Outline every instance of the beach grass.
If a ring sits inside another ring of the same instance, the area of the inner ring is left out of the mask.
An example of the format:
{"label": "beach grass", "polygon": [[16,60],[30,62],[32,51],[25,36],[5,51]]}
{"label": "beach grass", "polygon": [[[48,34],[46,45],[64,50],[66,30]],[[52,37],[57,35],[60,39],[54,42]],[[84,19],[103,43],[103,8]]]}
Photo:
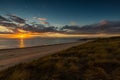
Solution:
{"label": "beach grass", "polygon": [[22,63],[18,65],[14,66],[0,72],[0,80],[120,80],[120,37],[113,37],[111,38],[107,38],[95,39],[94,41],[88,42],[84,44],[70,48],[54,54],[46,56],[28,63]]}

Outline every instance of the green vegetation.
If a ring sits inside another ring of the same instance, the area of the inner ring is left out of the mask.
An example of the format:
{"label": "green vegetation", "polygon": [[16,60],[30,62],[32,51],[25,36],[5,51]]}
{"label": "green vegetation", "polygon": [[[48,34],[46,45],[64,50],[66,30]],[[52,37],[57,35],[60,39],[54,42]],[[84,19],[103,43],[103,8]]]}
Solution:
{"label": "green vegetation", "polygon": [[1,72],[0,73],[0,80],[120,80],[120,38],[118,37],[114,38],[98,39],[97,40],[80,45],[60,52],[55,54],[44,57],[38,60],[33,61],[29,63],[25,63],[17,65]]}

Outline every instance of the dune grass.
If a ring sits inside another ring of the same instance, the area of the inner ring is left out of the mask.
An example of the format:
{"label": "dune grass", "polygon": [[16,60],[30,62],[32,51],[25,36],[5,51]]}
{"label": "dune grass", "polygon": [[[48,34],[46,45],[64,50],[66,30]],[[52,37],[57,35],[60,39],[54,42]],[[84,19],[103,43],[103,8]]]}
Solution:
{"label": "dune grass", "polygon": [[46,56],[37,60],[27,63],[23,63],[7,69],[3,71],[0,72],[0,80],[120,80],[120,37],[116,37],[114,38],[110,38],[98,39],[94,41],[86,43],[85,44],[70,48],[66,50],[59,52],[55,54]]}

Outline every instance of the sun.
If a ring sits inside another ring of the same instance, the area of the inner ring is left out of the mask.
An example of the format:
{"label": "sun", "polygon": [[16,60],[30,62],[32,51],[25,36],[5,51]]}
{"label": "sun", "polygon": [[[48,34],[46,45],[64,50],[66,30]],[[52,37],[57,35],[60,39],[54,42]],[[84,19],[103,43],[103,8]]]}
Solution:
{"label": "sun", "polygon": [[21,33],[20,38],[23,38],[26,37],[22,34]]}
{"label": "sun", "polygon": [[20,33],[21,34],[16,34],[16,37],[19,38],[29,38],[30,36],[30,34],[26,34]]}

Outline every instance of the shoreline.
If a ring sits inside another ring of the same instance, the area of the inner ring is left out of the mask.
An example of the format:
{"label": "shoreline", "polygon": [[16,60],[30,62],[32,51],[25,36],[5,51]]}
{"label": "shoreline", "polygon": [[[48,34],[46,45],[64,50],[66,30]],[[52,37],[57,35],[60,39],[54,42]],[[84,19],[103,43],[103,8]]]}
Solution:
{"label": "shoreline", "polygon": [[89,40],[87,41],[80,41],[69,43],[56,44],[52,45],[34,46],[36,47],[19,48],[11,49],[1,49],[0,52],[0,70],[2,70],[18,64],[21,63],[29,62],[35,60],[36,60],[42,57],[56,53],[60,51],[65,50],[71,47],[83,44],[89,42]]}
{"label": "shoreline", "polygon": [[[4,50],[8,50],[21,49],[34,48],[41,47],[52,46],[59,45],[68,44],[75,43],[79,42],[77,43],[82,42],[84,41],[75,41],[73,42],[63,43],[51,44],[46,45],[34,46],[27,47],[19,48],[21,47],[13,48],[8,48],[4,49],[6,48],[0,49],[0,51]],[[87,41],[89,40],[84,40]],[[0,52],[0,54],[1,54],[1,53]]]}

